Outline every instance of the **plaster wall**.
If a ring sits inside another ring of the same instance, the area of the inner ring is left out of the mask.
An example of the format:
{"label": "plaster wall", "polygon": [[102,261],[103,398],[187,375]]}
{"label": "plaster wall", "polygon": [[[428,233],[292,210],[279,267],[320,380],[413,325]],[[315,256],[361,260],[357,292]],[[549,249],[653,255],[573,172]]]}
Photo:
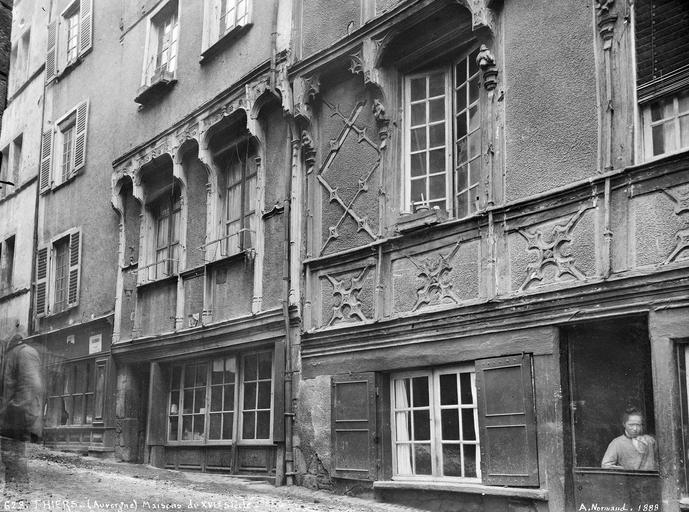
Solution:
{"label": "plaster wall", "polygon": [[505,140],[505,201],[512,201],[586,178],[597,173],[597,86],[593,43],[594,34],[592,4],[584,0],[523,1],[511,0],[505,3],[501,15],[504,34]]}
{"label": "plaster wall", "polygon": [[[17,290],[30,288],[32,277],[32,260],[31,256],[33,249],[34,214],[36,194],[36,184],[35,182],[17,194],[9,197],[4,201],[0,203],[0,241],[4,240],[10,236],[15,235],[15,257],[13,267],[13,288]],[[28,308],[23,313],[25,323],[28,312]]]}
{"label": "plaster wall", "polygon": [[13,47],[26,31],[30,29],[29,55],[28,62],[19,64],[18,69],[13,62],[10,69],[18,74],[18,78],[24,78],[17,81],[10,79],[11,85],[9,92],[10,96],[45,63],[47,35],[48,14],[51,2],[47,0],[37,0],[30,2],[21,2],[13,8],[11,27],[12,27],[11,40]]}
{"label": "plaster wall", "polygon": [[357,29],[361,26],[362,12],[362,0],[341,0],[335,4],[328,0],[302,0],[301,23],[302,28],[301,39],[302,58],[306,57],[323,49]]}
{"label": "plaster wall", "polygon": [[25,337],[28,335],[27,327],[28,323],[28,313],[30,302],[30,293],[25,293],[10,300],[0,302],[0,340],[8,339],[16,332]]}

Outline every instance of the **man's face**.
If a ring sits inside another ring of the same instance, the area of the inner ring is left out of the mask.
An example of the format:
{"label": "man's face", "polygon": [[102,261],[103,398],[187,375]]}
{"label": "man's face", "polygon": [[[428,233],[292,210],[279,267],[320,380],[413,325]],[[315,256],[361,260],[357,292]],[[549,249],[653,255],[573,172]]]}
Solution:
{"label": "man's face", "polygon": [[627,420],[624,424],[625,434],[630,438],[634,438],[642,434],[643,430],[643,421],[640,415],[633,414],[629,416]]}

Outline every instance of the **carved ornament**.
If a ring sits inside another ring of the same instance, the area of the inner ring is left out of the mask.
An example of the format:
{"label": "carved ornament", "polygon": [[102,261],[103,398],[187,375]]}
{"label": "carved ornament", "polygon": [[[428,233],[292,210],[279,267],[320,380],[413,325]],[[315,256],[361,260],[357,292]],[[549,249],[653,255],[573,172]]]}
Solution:
{"label": "carved ornament", "polygon": [[311,136],[307,130],[303,130],[301,137],[301,145],[302,155],[306,164],[307,169],[307,173],[310,173],[312,171],[315,164],[316,156],[316,151],[314,143]]}
{"label": "carved ornament", "polygon": [[379,99],[374,99],[372,109],[372,111],[378,127],[378,134],[381,141],[380,150],[385,149],[389,135],[389,129],[390,119],[386,114],[385,107]]}
{"label": "carved ornament", "polygon": [[419,272],[417,277],[424,282],[417,290],[417,299],[411,311],[415,311],[422,306],[440,304],[448,300],[458,304],[461,302],[453,290],[453,284],[446,279],[453,267],[449,264],[459,249],[460,243],[458,242],[449,254],[444,256],[440,254],[425,258],[418,262],[409,256],[408,258],[417,268]]}
{"label": "carved ornament", "polygon": [[495,89],[497,85],[497,78],[498,72],[494,56],[484,43],[482,44],[477,55],[476,60],[478,66],[481,70],[483,75],[483,82],[486,90],[491,91]]}
{"label": "carved ornament", "polygon": [[313,75],[307,78],[299,77],[294,79],[293,84],[293,88],[294,116],[310,123],[313,116],[312,106],[320,92],[320,79],[318,75]]}
{"label": "carved ornament", "polygon": [[[681,214],[689,212],[689,193],[677,192],[667,189],[661,190],[675,203],[674,210],[675,215],[680,216]],[[677,232],[675,236],[676,241],[676,246],[665,261],[664,264],[675,262],[678,255],[688,249],[689,249],[689,229],[682,229]]]}
{"label": "carved ornament", "polygon": [[495,2],[492,0],[455,0],[461,5],[468,9],[472,15],[472,28],[475,30],[482,27],[486,27],[495,33],[496,19],[495,13],[491,7]]}
{"label": "carved ornament", "polygon": [[332,316],[328,323],[328,327],[338,322],[359,320],[366,321],[367,319],[361,308],[362,304],[358,298],[358,294],[362,291],[364,281],[368,270],[368,266],[361,271],[357,277],[352,277],[348,287],[345,280],[338,280],[328,274],[324,276],[331,284],[333,288],[332,294],[334,298],[339,299],[339,304],[333,307]]}

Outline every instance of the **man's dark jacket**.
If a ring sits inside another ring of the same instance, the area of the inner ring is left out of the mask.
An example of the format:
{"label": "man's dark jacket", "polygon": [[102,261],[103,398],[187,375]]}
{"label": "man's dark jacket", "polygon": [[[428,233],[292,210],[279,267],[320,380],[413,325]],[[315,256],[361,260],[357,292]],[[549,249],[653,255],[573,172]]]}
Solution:
{"label": "man's dark jacket", "polygon": [[0,407],[2,430],[4,434],[12,437],[34,435],[40,438],[42,434],[42,399],[43,389],[40,357],[36,349],[22,342],[21,336],[15,335],[6,347],[2,363],[3,378],[2,385],[2,403]]}

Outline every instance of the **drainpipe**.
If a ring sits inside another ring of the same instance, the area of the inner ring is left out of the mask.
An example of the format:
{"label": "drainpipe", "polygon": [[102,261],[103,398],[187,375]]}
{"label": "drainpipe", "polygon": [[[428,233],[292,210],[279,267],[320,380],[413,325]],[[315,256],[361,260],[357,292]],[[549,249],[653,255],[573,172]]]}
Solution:
{"label": "drainpipe", "polygon": [[273,0],[274,4],[273,9],[273,15],[271,23],[271,50],[269,86],[271,90],[275,90],[276,80],[277,41],[278,30],[277,30],[280,0]]}

